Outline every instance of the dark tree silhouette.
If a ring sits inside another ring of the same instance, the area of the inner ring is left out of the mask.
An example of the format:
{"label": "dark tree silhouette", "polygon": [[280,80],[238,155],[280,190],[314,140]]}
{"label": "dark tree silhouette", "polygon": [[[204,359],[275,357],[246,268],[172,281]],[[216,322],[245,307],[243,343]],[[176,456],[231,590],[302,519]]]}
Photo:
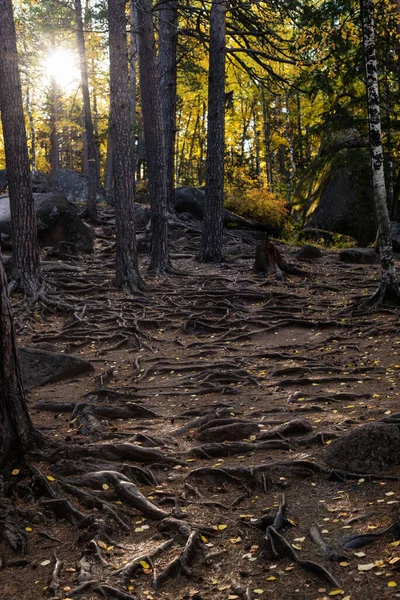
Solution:
{"label": "dark tree silhouette", "polygon": [[12,274],[10,278],[10,289],[23,291],[27,295],[36,298],[41,292],[42,284],[37,236],[36,220],[32,190],[22,97],[12,4],[11,0],[0,0],[0,107],[3,129],[11,214],[13,251],[12,260]]}
{"label": "dark tree silhouette", "polygon": [[77,34],[77,45],[79,57],[84,111],[84,118],[87,147],[88,169],[88,193],[86,213],[89,219],[94,220],[97,218],[97,206],[96,206],[99,177],[95,136],[91,110],[86,52],[83,21],[82,14],[82,5],[81,0],[74,0]]}
{"label": "dark tree silhouette", "polygon": [[108,9],[109,38],[110,56],[110,84],[112,157],[113,165],[115,218],[116,228],[116,285],[128,293],[134,293],[144,288],[139,272],[136,248],[136,239],[134,217],[134,175],[130,128],[129,90],[128,83],[128,63],[125,0],[108,0]]}
{"label": "dark tree silhouette", "polygon": [[152,242],[150,266],[150,270],[156,273],[165,273],[171,270],[168,245],[167,208],[167,171],[165,145],[163,132],[162,111],[160,92],[158,63],[155,48],[154,27],[152,9],[152,0],[136,0],[135,13],[138,35],[139,74],[144,132],[146,146],[152,226]]}
{"label": "dark tree silhouette", "polygon": [[42,438],[39,432],[35,430],[29,416],[25,402],[25,397],[19,364],[9,296],[7,290],[7,282],[0,254],[0,468],[10,461],[20,460],[23,455],[33,446],[42,443]]}
{"label": "dark tree silhouette", "polygon": [[219,262],[223,260],[223,212],[224,190],[224,143],[225,121],[225,76],[226,36],[226,22],[227,0],[213,0],[211,8],[210,25],[209,73],[208,86],[208,123],[206,169],[206,203],[199,259],[204,262]]}
{"label": "dark tree silhouette", "polygon": [[167,204],[169,208],[173,207],[174,199],[174,169],[176,124],[177,80],[177,43],[178,39],[177,24],[177,0],[169,0],[160,4],[158,13],[159,49],[160,79],[162,106],[162,113],[164,133],[166,156],[167,196]]}

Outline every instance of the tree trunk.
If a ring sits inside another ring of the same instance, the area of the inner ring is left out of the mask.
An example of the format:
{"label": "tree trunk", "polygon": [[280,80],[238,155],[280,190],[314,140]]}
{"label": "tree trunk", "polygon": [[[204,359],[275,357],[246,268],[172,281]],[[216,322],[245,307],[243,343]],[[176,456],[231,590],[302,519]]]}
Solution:
{"label": "tree trunk", "polygon": [[5,0],[0,3],[0,106],[3,130],[10,201],[13,252],[12,259],[12,272],[10,288],[14,290],[21,290],[27,295],[36,297],[42,286],[35,211],[32,190],[23,107],[22,94],[18,64],[18,58],[11,0]]}
{"label": "tree trunk", "polygon": [[58,114],[58,94],[57,85],[54,77],[52,77],[51,82],[50,114],[50,170],[53,181],[60,166],[60,159],[59,155],[60,153],[58,131],[57,132]]}
{"label": "tree trunk", "polygon": [[226,22],[227,0],[213,0],[211,8],[208,92],[208,123],[206,169],[206,201],[199,259],[204,262],[221,262],[223,258],[223,214],[224,192],[224,165],[225,101],[225,62],[226,48],[225,44],[226,32]]}
{"label": "tree trunk", "polygon": [[378,236],[381,261],[381,281],[378,290],[369,301],[374,304],[378,304],[387,300],[400,300],[400,288],[397,281],[396,266],[393,251],[389,216],[387,202],[384,168],[384,158],[381,134],[381,120],[377,65],[375,42],[374,5],[374,0],[361,0],[361,6],[363,35],[364,55],[366,74],[366,85],[368,109],[369,139],[371,158],[373,193],[379,231]]}
{"label": "tree trunk", "polygon": [[125,8],[125,0],[108,0],[108,12],[110,63],[110,103],[113,169],[114,181],[114,198],[116,229],[116,285],[128,293],[134,293],[143,288],[143,283],[139,273],[136,246],[136,241],[134,215],[134,176],[131,146],[129,100],[127,38]]}
{"label": "tree trunk", "polygon": [[[42,437],[34,428],[29,416],[25,402],[25,397],[20,370],[13,323],[11,312],[11,305],[7,290],[7,282],[0,254],[0,468],[20,460],[23,456],[32,446],[42,442]],[[5,23],[0,17],[0,23]],[[0,2],[0,13],[2,12]]]}
{"label": "tree trunk", "polygon": [[130,76],[129,80],[130,92],[130,111],[131,129],[132,149],[134,168],[134,172],[136,172],[136,134],[137,124],[136,115],[137,103],[136,99],[137,83],[137,42],[135,26],[135,19],[134,0],[130,0],[130,10],[129,14],[130,28],[130,34],[129,38],[130,42]]}
{"label": "tree trunk", "polygon": [[26,110],[28,117],[29,121],[30,139],[30,161],[31,169],[34,170],[36,169],[36,140],[33,116],[30,97],[30,88],[28,83],[26,89],[25,102]]}
{"label": "tree trunk", "polygon": [[95,220],[97,217],[97,191],[99,179],[99,172],[96,153],[96,146],[91,109],[88,78],[88,73],[82,11],[82,5],[81,0],[74,0],[77,35],[77,45],[79,57],[84,111],[84,120],[87,149],[88,171],[88,192],[86,213],[89,218]]}
{"label": "tree trunk", "polygon": [[113,170],[112,161],[113,163],[112,154],[112,146],[111,123],[111,115],[109,118],[109,128],[107,136],[106,161],[105,168],[104,185],[105,189],[110,196],[113,191]]}
{"label": "tree trunk", "polygon": [[264,89],[262,87],[262,103],[263,113],[264,135],[265,152],[265,156],[267,175],[267,182],[268,190],[271,194],[273,191],[273,181],[272,168],[271,153],[272,155],[271,146],[271,132],[270,113],[268,107],[267,101],[265,95]]}
{"label": "tree trunk", "polygon": [[160,4],[159,15],[159,49],[160,81],[162,104],[162,113],[166,154],[167,184],[167,204],[168,208],[172,208],[174,203],[174,187],[175,182],[174,173],[175,140],[176,132],[177,77],[177,0],[168,0]]}
{"label": "tree trunk", "polygon": [[140,87],[144,133],[146,148],[150,199],[152,219],[152,240],[151,257],[149,269],[158,274],[169,272],[171,268],[169,257],[167,220],[167,181],[166,158],[162,118],[162,111],[159,82],[159,73],[155,49],[154,29],[151,0],[136,0],[136,20],[138,31],[138,44]]}

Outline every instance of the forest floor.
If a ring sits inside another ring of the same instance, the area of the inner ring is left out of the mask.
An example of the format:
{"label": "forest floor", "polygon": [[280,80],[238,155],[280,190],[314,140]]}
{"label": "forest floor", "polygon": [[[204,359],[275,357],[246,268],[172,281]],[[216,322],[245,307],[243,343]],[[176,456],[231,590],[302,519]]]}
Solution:
{"label": "forest floor", "polygon": [[[335,473],[324,462],[326,448],[336,438],[366,422],[399,412],[400,326],[398,309],[373,313],[342,311],[361,295],[370,296],[379,282],[379,266],[339,263],[337,251],[324,251],[321,259],[301,263],[305,276],[257,277],[253,272],[254,242],[246,238],[239,244],[239,253],[224,265],[200,264],[194,258],[199,232],[183,228],[173,234],[173,264],[187,274],[162,279],[146,276],[147,256],[140,260],[148,288],[145,294],[129,300],[113,287],[113,239],[99,238],[95,256],[61,259],[76,270],[51,272],[62,300],[74,297],[75,310],[68,315],[36,312],[31,325],[18,331],[20,344],[67,352],[94,362],[95,374],[40,387],[29,393],[29,413],[49,444],[13,473],[9,494],[16,505],[19,524],[28,535],[24,558],[1,545],[0,600],[35,600],[49,598],[101,599],[229,600],[273,597],[277,600],[322,600],[336,595],[345,600],[379,600],[400,597],[400,541],[389,534],[370,538],[374,542],[362,548],[344,550],[346,539],[360,533],[379,533],[399,519],[400,469],[373,477]],[[299,265],[294,247],[278,245],[288,263]],[[311,540],[310,529],[317,527],[327,547],[324,550]],[[238,251],[237,237],[227,233],[227,255]],[[279,508],[286,502],[287,520],[279,524]],[[266,527],[274,525],[281,533],[266,536]]]}

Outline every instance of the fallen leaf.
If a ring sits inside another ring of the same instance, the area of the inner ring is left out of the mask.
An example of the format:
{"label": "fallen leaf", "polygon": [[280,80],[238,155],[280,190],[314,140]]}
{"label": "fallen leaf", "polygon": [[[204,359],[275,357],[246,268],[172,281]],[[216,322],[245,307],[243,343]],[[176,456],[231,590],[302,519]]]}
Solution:
{"label": "fallen leaf", "polygon": [[107,549],[107,545],[104,541],[100,540],[98,540],[97,543],[98,546],[103,549]]}
{"label": "fallen leaf", "polygon": [[15,476],[19,474],[20,473],[20,469],[14,469],[11,473],[12,476]]}
{"label": "fallen leaf", "polygon": [[51,561],[47,559],[47,560],[42,561],[40,564],[41,566],[45,566],[49,565]]}
{"label": "fallen leaf", "polygon": [[341,589],[337,589],[330,591],[328,595],[331,596],[343,595],[344,593],[345,592]]}
{"label": "fallen leaf", "polygon": [[255,594],[260,595],[264,593],[264,590],[262,589],[256,588],[258,589],[254,589],[253,591]]}
{"label": "fallen leaf", "polygon": [[365,564],[359,564],[358,566],[358,570],[361,571],[369,571],[371,570],[375,567],[375,563],[367,563]]}
{"label": "fallen leaf", "polygon": [[102,487],[103,490],[107,491],[109,489],[109,485],[105,484],[103,484]]}
{"label": "fallen leaf", "polygon": [[144,568],[142,569],[149,569],[150,567],[150,566],[147,562],[143,560],[144,561],[140,561],[140,565]]}
{"label": "fallen leaf", "polygon": [[388,587],[392,588],[397,587],[397,583],[394,581],[389,581],[387,585]]}
{"label": "fallen leaf", "polygon": [[52,482],[56,480],[55,479],[53,476],[49,475],[45,477],[48,478],[46,479]]}
{"label": "fallen leaf", "polygon": [[354,555],[359,558],[365,557],[367,555],[363,552],[355,552]]}

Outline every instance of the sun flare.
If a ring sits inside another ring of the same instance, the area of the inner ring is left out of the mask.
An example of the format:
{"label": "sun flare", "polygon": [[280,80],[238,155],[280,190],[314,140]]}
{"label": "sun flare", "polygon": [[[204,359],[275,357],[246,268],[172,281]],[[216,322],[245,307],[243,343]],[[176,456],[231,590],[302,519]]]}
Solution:
{"label": "sun flare", "polygon": [[79,83],[80,75],[76,58],[73,53],[65,49],[59,49],[55,50],[47,56],[44,62],[44,66],[46,75],[49,80],[54,79],[57,84],[66,91],[69,91],[76,87]]}

